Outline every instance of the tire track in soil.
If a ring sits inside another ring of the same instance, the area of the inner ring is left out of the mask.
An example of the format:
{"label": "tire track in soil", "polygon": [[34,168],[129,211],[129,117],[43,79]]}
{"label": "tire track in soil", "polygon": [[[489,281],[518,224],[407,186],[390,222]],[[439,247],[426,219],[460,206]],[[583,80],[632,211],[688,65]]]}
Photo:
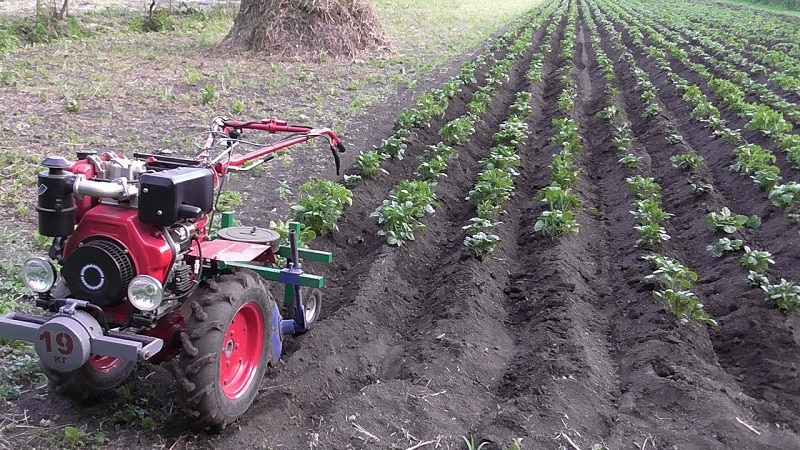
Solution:
{"label": "tire track in soil", "polygon": [[[391,174],[363,185],[339,226],[342,232],[327,240],[340,261],[332,283],[342,288],[331,290],[343,298],[329,319],[318,322],[286,360],[283,367],[265,383],[267,387],[249,413],[239,421],[241,427],[251,429],[242,436],[251,436],[254,429],[281,430],[281,441],[290,448],[300,448],[316,442],[324,448],[335,442],[340,449],[347,443],[355,447],[388,446],[392,440],[403,440],[402,428],[423,440],[447,435],[451,445],[462,445],[459,436],[468,434],[473,424],[495,407],[491,392],[485,386],[502,375],[512,345],[503,325],[505,313],[499,300],[508,273],[487,271],[475,260],[462,258],[463,225],[474,215],[474,207],[464,200],[474,183],[480,159],[491,145],[491,136],[497,129],[522,82],[532,55],[532,46],[516,63],[508,83],[498,91],[471,141],[459,148],[459,158],[453,160],[436,190],[442,208],[426,221],[428,232],[402,247],[393,248],[383,243],[372,218],[365,220],[397,181],[411,176],[417,164],[413,155],[439,140],[437,124],[419,133],[403,161],[390,167]],[[462,114],[472,92],[464,92],[447,113],[447,121]],[[226,434],[232,445],[245,444],[237,441],[239,433]],[[545,25],[533,37],[533,43],[541,42]],[[375,435],[380,442],[356,430],[356,425]],[[247,418],[259,418],[257,425]]]}
{"label": "tire track in soil", "polygon": [[[750,328],[725,315],[730,312],[738,315],[736,303],[744,300],[739,293],[750,290],[746,283],[736,260],[721,263],[711,257],[705,249],[705,243],[715,240],[705,225],[703,214],[699,214],[682,175],[668,161],[668,155],[661,149],[675,109],[667,107],[657,123],[648,124],[635,109],[641,104],[638,93],[633,90],[633,81],[628,71],[616,60],[619,56],[605,37],[604,48],[615,63],[616,72],[620,75],[627,109],[631,114],[635,136],[648,149],[660,149],[652,158],[652,173],[665,175],[657,179],[665,190],[663,200],[666,211],[676,215],[669,222],[673,239],[666,247],[671,250],[666,254],[678,254],[680,260],[697,270],[701,278],[695,288],[702,298],[710,301],[706,308],[720,323],[720,327],[707,329],[701,326],[673,328],[662,318],[650,318],[660,326],[651,335],[667,344],[652,362],[651,372],[663,378],[670,389],[680,389],[679,394],[671,393],[663,397],[665,404],[679,406],[686,411],[706,410],[707,423],[684,424],[685,427],[715,430],[717,435],[697,448],[715,448],[730,442],[739,442],[740,428],[731,422],[730,417],[748,417],[753,414],[766,424],[758,429],[768,428],[763,436],[747,435],[753,441],[744,440],[745,446],[764,446],[777,445],[785,448],[797,446],[797,437],[770,430],[768,425],[777,421],[786,421],[787,417],[776,415],[772,404],[742,395],[742,390],[749,391],[748,383],[741,383],[742,377],[737,375],[733,365],[719,352],[720,344],[730,346],[731,334],[741,343],[743,331]],[[766,307],[760,295],[754,300],[751,295],[742,311],[750,318],[781,315],[776,310]],[[718,193],[704,204],[729,204],[725,195]],[[680,432],[670,439],[680,442],[687,438]],[[659,398],[650,391],[648,403]],[[694,445],[701,441],[695,436],[689,441]],[[714,406],[695,405],[699,400]],[[788,373],[782,373],[779,378],[786,381]],[[720,418],[719,410],[730,413]],[[662,93],[666,86],[658,86]],[[658,421],[649,426],[660,426]],[[749,367],[758,368],[760,363]],[[729,178],[737,175],[728,173]]]}

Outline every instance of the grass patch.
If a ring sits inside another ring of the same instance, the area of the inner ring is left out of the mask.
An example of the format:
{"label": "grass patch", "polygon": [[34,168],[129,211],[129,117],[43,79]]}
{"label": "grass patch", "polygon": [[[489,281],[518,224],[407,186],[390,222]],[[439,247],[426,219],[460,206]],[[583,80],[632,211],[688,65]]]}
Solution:
{"label": "grass patch", "polygon": [[544,0],[499,0],[488,2],[481,0],[466,0],[459,2],[440,0],[411,0],[407,1],[387,0],[374,0],[373,2],[383,25],[400,51],[405,53],[412,48],[426,50],[447,56],[457,55],[484,40],[504,25],[540,4]]}
{"label": "grass patch", "polygon": [[759,9],[777,13],[791,15],[796,17],[800,17],[800,0],[722,0],[723,2],[735,4],[755,9]]}

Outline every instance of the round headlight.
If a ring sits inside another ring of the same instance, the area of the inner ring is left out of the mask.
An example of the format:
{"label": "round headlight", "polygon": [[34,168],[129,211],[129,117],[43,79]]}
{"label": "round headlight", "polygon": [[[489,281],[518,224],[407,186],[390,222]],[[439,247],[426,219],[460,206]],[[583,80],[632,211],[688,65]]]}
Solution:
{"label": "round headlight", "polygon": [[22,271],[22,276],[25,283],[30,289],[37,293],[41,293],[48,292],[54,286],[57,279],[57,272],[54,266],[47,260],[40,257],[28,259],[24,264]]}
{"label": "round headlight", "polygon": [[163,289],[161,283],[153,277],[146,275],[140,275],[133,278],[129,284],[128,289],[128,298],[133,306],[142,311],[151,311],[157,309],[161,304],[163,297]]}

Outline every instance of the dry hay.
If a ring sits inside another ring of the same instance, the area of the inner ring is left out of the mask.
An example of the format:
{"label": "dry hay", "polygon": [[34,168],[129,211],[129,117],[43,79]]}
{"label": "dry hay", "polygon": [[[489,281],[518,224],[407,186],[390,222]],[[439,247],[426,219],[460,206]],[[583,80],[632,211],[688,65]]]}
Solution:
{"label": "dry hay", "polygon": [[353,57],[366,50],[375,50],[387,46],[387,39],[372,5],[363,0],[242,0],[241,9],[231,30],[219,47],[220,51],[243,50],[261,52],[278,57]]}

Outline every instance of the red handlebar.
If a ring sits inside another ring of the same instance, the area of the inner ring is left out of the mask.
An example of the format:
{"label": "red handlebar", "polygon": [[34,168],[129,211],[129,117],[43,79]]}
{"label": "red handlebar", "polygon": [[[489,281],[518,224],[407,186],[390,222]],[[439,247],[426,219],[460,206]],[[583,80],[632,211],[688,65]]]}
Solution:
{"label": "red handlebar", "polygon": [[288,125],[286,121],[278,120],[274,117],[257,122],[244,122],[233,120],[222,120],[218,123],[225,134],[230,134],[236,130],[247,129],[265,131],[269,133],[293,133],[293,135],[272,144],[260,147],[248,153],[232,155],[225,161],[217,163],[214,167],[220,175],[224,175],[228,167],[240,167],[253,160],[264,158],[276,152],[291,146],[305,142],[318,137],[323,137],[328,140],[336,163],[336,173],[339,174],[340,166],[340,159],[338,153],[344,152],[345,148],[338,136],[331,130],[327,128],[315,129],[307,126],[297,125]]}

